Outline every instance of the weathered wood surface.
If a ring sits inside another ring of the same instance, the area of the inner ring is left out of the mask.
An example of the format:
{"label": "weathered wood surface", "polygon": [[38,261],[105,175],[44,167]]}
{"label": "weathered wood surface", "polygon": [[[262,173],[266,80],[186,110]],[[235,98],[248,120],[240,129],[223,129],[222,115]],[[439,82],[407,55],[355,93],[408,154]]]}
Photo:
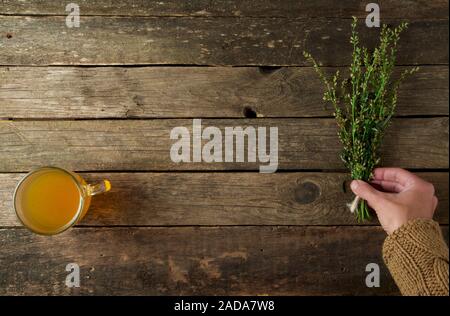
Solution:
{"label": "weathered wood surface", "polygon": [[[80,28],[67,28],[64,17],[56,16],[37,17],[13,16],[2,16],[0,20],[0,44],[2,51],[0,55],[0,65],[82,65],[105,64],[187,64],[210,65],[305,65],[306,61],[301,53],[306,49],[325,65],[336,66],[349,64],[351,47],[348,41],[350,29],[350,19],[317,19],[255,18],[199,18],[83,17]],[[408,30],[402,36],[398,56],[398,64],[448,64],[448,20],[440,20],[413,21]],[[362,42],[371,47],[377,42],[379,29],[362,26],[361,31]]]}
{"label": "weathered wood surface", "polygon": [[[312,68],[308,67],[291,67],[275,69],[248,67],[100,67],[89,68],[68,67],[1,67],[0,72],[0,118],[137,118],[226,117],[243,118],[249,110],[259,117],[302,117],[331,116],[333,111],[330,105],[326,106],[322,99],[324,86]],[[447,66],[423,66],[417,74],[408,78],[402,85],[399,91],[397,112],[398,116],[413,115],[448,115],[449,85],[449,74]],[[336,68],[326,69],[331,75]],[[405,67],[399,67],[398,72],[404,71]]]}
{"label": "weathered wood surface", "polygon": [[[335,123],[321,101],[322,86],[310,67],[261,68],[253,67],[190,67],[186,65],[261,66],[308,66],[302,55],[303,49],[310,52],[327,67],[349,65],[351,48],[348,42],[352,14],[365,19],[365,2],[349,0],[331,2],[327,0],[189,1],[144,1],[80,0],[81,28],[67,28],[65,2],[45,0],[16,1],[2,0],[0,12],[0,117],[19,120],[0,120],[0,173],[0,205],[0,295],[101,294],[176,294],[331,295],[399,294],[381,259],[381,247],[385,234],[375,221],[359,227],[344,205],[351,197],[346,174],[335,172],[344,168],[338,156],[341,147],[337,139]],[[436,171],[418,173],[435,184],[440,202],[436,218],[441,224],[448,225],[448,102],[448,0],[387,0],[380,4],[382,21],[394,25],[406,19],[413,23],[401,38],[398,65],[423,64],[421,71],[405,82],[400,91],[398,115],[428,117],[395,119],[382,147],[383,165]],[[12,193],[23,172],[44,165],[56,165],[83,172],[88,182],[108,177],[113,183],[112,192],[94,198],[92,208],[80,225],[58,236],[41,237],[20,228],[12,207]],[[194,117],[204,117],[203,126],[277,126],[279,130],[279,169],[302,171],[266,175],[247,172],[175,172],[181,170],[207,171],[258,170],[259,163],[171,163],[169,131],[178,125],[190,128]],[[81,289],[69,289],[64,285],[67,263],[75,262],[81,266]],[[382,275],[380,288],[365,287],[366,265],[372,262],[380,264]],[[376,43],[378,30],[361,27],[362,42],[371,47]],[[248,115],[261,117],[253,120],[236,119]],[[146,118],[147,120],[107,120],[114,119]],[[62,67],[58,66],[100,66],[120,67]],[[448,241],[448,226],[443,230]]]}
{"label": "weathered wood surface", "polygon": [[[366,18],[367,13],[365,9],[367,3],[356,0],[346,0],[334,1],[332,6],[329,0],[312,1],[308,0],[257,0],[251,1],[229,0],[212,1],[208,0],[181,1],[177,0],[153,1],[132,0],[126,1],[100,0],[79,0],[75,2],[80,6],[80,15],[114,15],[137,16],[233,16],[240,17],[244,16],[267,17],[338,17],[348,18],[353,15]],[[442,0],[414,1],[402,0],[384,0],[380,5],[382,18],[421,19],[419,18],[444,19],[448,18],[448,1]],[[68,2],[60,0],[31,0],[27,1],[3,0],[0,9],[0,14],[19,15],[66,15],[65,8]]]}
{"label": "weathered wood surface", "polygon": [[[112,183],[112,192],[94,197],[88,214],[79,225],[84,226],[124,225],[141,226],[215,225],[357,225],[354,215],[349,212],[346,205],[353,197],[348,187],[349,179],[348,174],[336,173],[284,173],[265,175],[254,173],[92,173],[85,174],[81,174],[89,183],[107,177]],[[16,218],[13,209],[12,195],[15,187],[24,174],[0,174],[0,226],[7,227],[21,226]],[[435,218],[442,224],[448,224],[448,209],[449,175],[445,172],[437,173],[418,173],[418,175],[434,184],[439,203]],[[364,225],[378,224],[375,220]]]}
{"label": "weathered wood surface", "polygon": [[[183,126],[191,130],[193,120],[183,119],[159,120],[107,120],[67,121],[0,121],[0,172],[11,172],[26,171],[42,165],[56,165],[77,171],[111,170],[259,170],[260,162],[248,163],[246,150],[244,163],[219,162],[211,163],[173,163],[170,157],[170,148],[177,140],[170,140],[170,132],[174,127]],[[224,137],[225,127],[267,127],[278,127],[279,169],[344,169],[339,157],[341,146],[337,137],[335,120],[331,118],[319,119],[243,119],[238,122],[232,119],[202,119],[202,127],[213,126],[220,128]],[[448,117],[440,118],[396,119],[390,127],[382,148],[383,165],[407,168],[448,168]]]}
{"label": "weathered wood surface", "polygon": [[[123,295],[176,295],[180,294],[215,295],[235,294],[272,295],[282,294],[297,295],[363,295],[374,294],[379,295],[400,294],[382,262],[381,246],[386,234],[378,227],[248,227],[217,227],[141,228],[75,228],[58,236],[48,237],[37,236],[21,229],[0,229],[0,243],[3,249],[0,253],[0,294],[21,294],[46,295],[50,294]],[[81,283],[79,289],[71,289],[65,286],[66,273],[65,268],[68,263],[80,264]],[[365,268],[368,263],[378,263],[381,270],[380,288],[368,288],[365,284]],[[443,229],[448,237],[448,228]]]}

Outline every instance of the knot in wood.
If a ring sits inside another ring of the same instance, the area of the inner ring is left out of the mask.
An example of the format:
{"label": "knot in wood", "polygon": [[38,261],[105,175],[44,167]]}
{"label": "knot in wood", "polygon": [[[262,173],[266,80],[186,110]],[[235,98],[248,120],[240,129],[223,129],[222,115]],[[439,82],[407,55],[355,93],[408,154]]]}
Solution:
{"label": "knot in wood", "polygon": [[298,203],[303,204],[309,204],[315,201],[319,197],[321,193],[320,191],[320,187],[316,184],[312,182],[307,181],[300,184],[299,185],[295,190],[295,199]]}

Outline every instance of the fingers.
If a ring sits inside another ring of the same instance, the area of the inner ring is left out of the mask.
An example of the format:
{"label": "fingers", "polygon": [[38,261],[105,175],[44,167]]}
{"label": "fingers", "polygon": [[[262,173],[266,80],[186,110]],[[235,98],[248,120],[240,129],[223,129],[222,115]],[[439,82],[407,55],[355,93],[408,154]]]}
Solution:
{"label": "fingers", "polygon": [[351,184],[351,188],[354,193],[355,194],[368,202],[371,207],[377,211],[380,209],[382,209],[386,202],[386,194],[377,190],[367,183],[363,181],[359,180],[354,180]]}
{"label": "fingers", "polygon": [[379,186],[383,191],[389,192],[393,192],[397,193],[402,192],[405,188],[403,185],[397,182],[395,182],[384,180],[374,180],[370,182],[372,183],[370,184],[375,184]]}
{"label": "fingers", "polygon": [[421,179],[409,171],[399,168],[376,168],[373,173],[374,177],[373,176],[374,180],[378,180],[394,182],[398,183],[404,187],[409,185]]}

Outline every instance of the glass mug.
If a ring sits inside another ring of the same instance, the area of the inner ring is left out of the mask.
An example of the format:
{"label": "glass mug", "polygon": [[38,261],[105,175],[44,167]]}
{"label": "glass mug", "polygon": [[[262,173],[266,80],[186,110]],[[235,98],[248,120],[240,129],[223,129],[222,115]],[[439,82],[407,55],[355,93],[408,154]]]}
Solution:
{"label": "glass mug", "polygon": [[95,184],[87,184],[85,180],[79,175],[61,168],[55,167],[42,167],[29,172],[19,183],[16,188],[14,194],[14,208],[17,216],[24,226],[37,234],[48,235],[53,235],[63,232],[77,223],[84,217],[90,205],[92,196],[109,191],[111,187],[109,180],[103,180]]}

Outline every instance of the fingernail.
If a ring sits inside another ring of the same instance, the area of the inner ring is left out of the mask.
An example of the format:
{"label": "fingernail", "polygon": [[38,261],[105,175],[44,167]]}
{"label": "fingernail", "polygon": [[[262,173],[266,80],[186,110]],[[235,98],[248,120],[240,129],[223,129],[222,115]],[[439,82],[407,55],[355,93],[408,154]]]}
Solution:
{"label": "fingernail", "polygon": [[358,188],[359,184],[357,180],[353,180],[351,183],[351,188],[352,190],[356,190]]}

